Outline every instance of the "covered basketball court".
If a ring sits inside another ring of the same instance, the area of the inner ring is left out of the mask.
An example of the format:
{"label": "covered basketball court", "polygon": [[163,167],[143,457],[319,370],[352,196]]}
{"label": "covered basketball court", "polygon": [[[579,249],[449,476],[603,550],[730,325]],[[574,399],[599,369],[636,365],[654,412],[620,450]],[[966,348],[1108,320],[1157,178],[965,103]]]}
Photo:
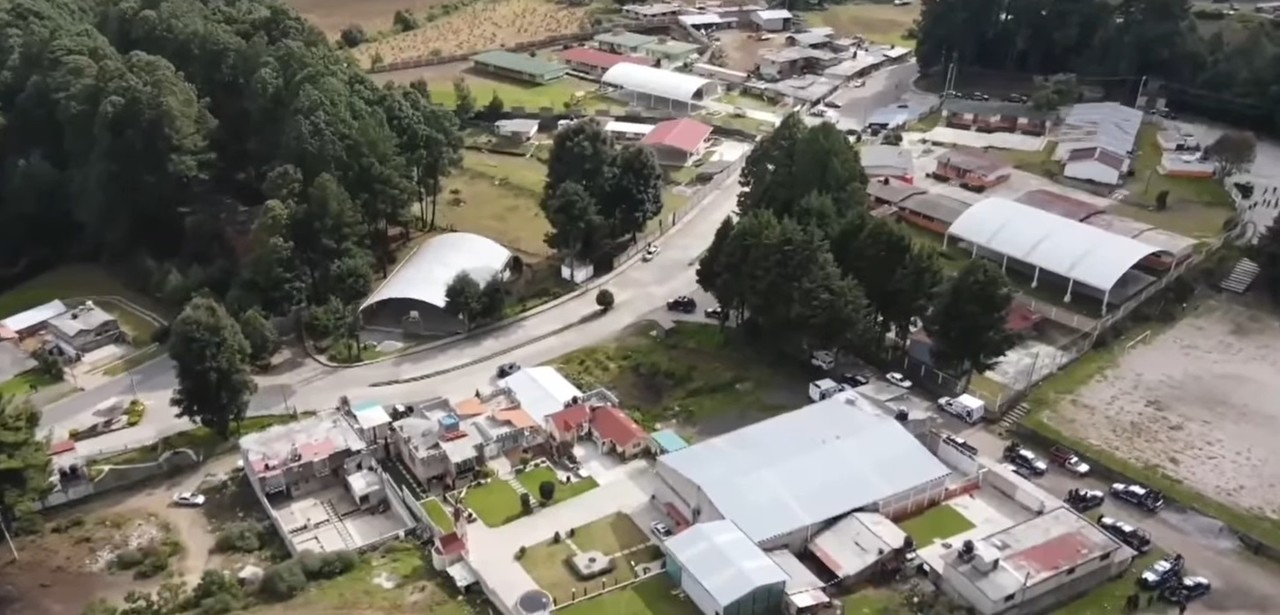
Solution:
{"label": "covered basketball court", "polygon": [[967,243],[973,257],[982,256],[1000,263],[1003,271],[1011,267],[1031,274],[1033,289],[1044,278],[1066,282],[1065,302],[1070,302],[1074,291],[1101,298],[1103,315],[1109,303],[1122,304],[1154,281],[1154,277],[1132,269],[1145,258],[1160,252],[1160,248],[1040,209],[1002,198],[987,198],[967,209],[948,229],[944,239],[944,247],[953,237]]}
{"label": "covered basketball court", "polygon": [[699,76],[631,63],[621,63],[614,66],[604,73],[601,81],[604,88],[613,88],[612,95],[634,105],[673,111],[689,112],[702,103],[718,95],[719,89],[716,82]]}

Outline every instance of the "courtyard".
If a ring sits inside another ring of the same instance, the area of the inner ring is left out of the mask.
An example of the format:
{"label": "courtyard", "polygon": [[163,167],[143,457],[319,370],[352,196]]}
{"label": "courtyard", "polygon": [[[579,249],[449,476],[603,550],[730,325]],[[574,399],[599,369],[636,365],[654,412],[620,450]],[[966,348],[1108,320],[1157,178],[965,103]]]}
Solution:
{"label": "courtyard", "polygon": [[[663,558],[661,550],[655,545],[650,544],[649,537],[626,513],[613,513],[604,517],[556,535],[549,539],[527,548],[523,554],[516,553],[520,564],[538,586],[553,596],[558,604],[636,579],[640,575],[659,569],[656,563]],[[604,557],[613,567],[607,572],[589,579],[582,578],[573,568],[569,560],[576,555]]]}
{"label": "courtyard", "polygon": [[1144,333],[1140,330],[1102,350],[1096,351],[1053,378],[1032,399],[1032,408],[1041,408],[1026,424],[1034,430],[1067,442],[1139,480],[1151,483],[1176,499],[1269,542],[1280,543],[1280,458],[1271,436],[1280,426],[1280,414],[1274,402],[1280,395],[1280,379],[1275,378],[1274,358],[1280,351],[1280,323],[1274,315],[1224,299],[1209,300],[1167,331],[1155,330],[1128,350],[1126,346]]}
{"label": "courtyard", "polygon": [[910,536],[918,547],[928,546],[936,541],[945,540],[974,528],[974,524],[960,512],[948,505],[943,504],[931,508],[922,514],[907,520],[899,524],[900,528]]}
{"label": "courtyard", "polygon": [[675,593],[676,588],[665,575],[659,574],[628,586],[557,610],[559,615],[700,615],[700,610],[686,598]]}

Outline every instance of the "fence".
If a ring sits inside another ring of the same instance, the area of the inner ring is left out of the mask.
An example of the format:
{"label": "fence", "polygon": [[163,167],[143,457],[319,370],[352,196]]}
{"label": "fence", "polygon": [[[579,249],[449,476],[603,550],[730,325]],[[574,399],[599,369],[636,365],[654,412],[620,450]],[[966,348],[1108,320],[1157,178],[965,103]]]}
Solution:
{"label": "fence", "polygon": [[605,580],[600,581],[602,588],[598,591],[589,593],[584,589],[582,596],[577,596],[576,588],[571,590],[573,592],[570,599],[562,602],[552,596],[555,609],[560,610],[577,603],[586,601],[604,594],[634,585],[664,573],[665,567],[658,567],[657,569],[646,574],[640,575],[633,579],[622,582],[615,582],[613,586],[608,586]]}

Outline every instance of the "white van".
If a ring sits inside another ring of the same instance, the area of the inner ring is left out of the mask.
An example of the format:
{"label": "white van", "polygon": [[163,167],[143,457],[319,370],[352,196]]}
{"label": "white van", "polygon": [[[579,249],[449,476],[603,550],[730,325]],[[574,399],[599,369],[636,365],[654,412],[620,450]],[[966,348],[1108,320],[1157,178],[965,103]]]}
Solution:
{"label": "white van", "polygon": [[847,386],[837,383],[831,379],[820,379],[810,383],[809,388],[809,398],[814,402],[818,402],[827,399],[848,389]]}
{"label": "white van", "polygon": [[985,414],[985,402],[969,394],[964,394],[954,398],[943,397],[938,400],[938,407],[970,424],[980,421]]}

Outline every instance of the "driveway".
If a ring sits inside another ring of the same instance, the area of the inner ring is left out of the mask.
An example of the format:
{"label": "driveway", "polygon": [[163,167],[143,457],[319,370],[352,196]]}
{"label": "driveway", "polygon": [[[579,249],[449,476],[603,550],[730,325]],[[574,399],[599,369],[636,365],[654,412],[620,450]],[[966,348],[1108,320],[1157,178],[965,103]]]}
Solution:
{"label": "driveway", "polygon": [[915,62],[892,66],[872,73],[864,79],[865,85],[860,88],[855,88],[850,85],[841,86],[830,98],[840,105],[838,113],[844,122],[837,122],[842,125],[846,123],[858,128],[864,126],[869,115],[877,109],[899,102],[906,102],[924,109],[936,103],[937,96],[916,92],[911,85],[920,73]]}

